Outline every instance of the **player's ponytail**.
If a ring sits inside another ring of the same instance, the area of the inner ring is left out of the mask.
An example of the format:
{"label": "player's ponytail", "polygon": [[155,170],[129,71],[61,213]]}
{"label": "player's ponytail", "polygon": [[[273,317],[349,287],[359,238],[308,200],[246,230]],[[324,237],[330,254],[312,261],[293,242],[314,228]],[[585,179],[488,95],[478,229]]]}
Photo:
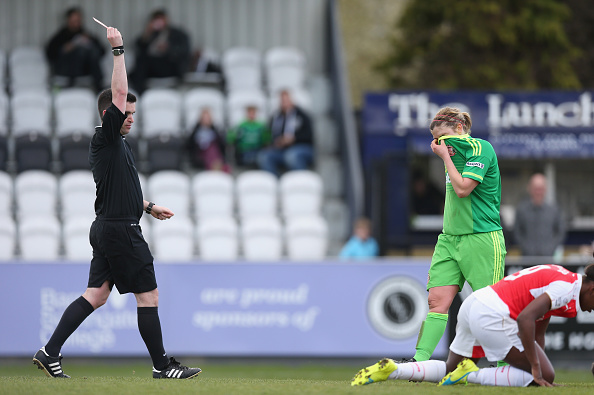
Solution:
{"label": "player's ponytail", "polygon": [[464,120],[463,123],[464,121],[465,129],[464,127],[465,132],[470,133],[470,131],[472,123],[469,113],[465,112],[461,112],[461,115]]}

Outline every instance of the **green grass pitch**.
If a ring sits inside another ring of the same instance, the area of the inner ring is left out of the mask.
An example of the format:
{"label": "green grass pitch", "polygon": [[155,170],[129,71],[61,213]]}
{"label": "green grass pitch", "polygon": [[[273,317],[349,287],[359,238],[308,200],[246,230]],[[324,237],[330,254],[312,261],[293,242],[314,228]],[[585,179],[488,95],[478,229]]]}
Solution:
{"label": "green grass pitch", "polygon": [[369,360],[326,361],[322,360],[292,361],[285,359],[279,361],[241,360],[198,360],[179,358],[184,364],[201,367],[203,371],[197,378],[190,380],[152,380],[150,361],[143,361],[124,359],[101,359],[97,362],[72,359],[63,359],[63,370],[74,378],[67,380],[50,379],[27,359],[12,359],[0,360],[0,394],[34,394],[38,395],[73,394],[103,395],[136,394],[144,395],[163,394],[206,394],[210,395],[225,394],[363,394],[455,394],[466,393],[470,395],[500,394],[503,389],[506,394],[525,394],[537,391],[554,391],[556,395],[591,395],[594,391],[594,379],[590,371],[582,369],[558,370],[556,382],[564,386],[548,390],[537,388],[499,388],[474,385],[446,387],[437,387],[431,383],[413,383],[405,381],[389,381],[361,387],[350,387],[350,380],[359,369],[373,362]]}

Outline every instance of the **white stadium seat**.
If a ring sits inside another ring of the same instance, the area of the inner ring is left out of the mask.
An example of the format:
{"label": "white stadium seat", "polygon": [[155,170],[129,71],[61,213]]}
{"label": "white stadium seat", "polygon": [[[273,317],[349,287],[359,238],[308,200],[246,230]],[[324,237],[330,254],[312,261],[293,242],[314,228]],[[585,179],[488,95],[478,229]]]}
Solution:
{"label": "white stadium seat", "polygon": [[239,90],[248,90],[261,89],[262,84],[261,55],[255,48],[234,47],[229,49],[224,52],[222,61],[223,71],[225,78],[227,92],[231,92]]}
{"label": "white stadium seat", "polygon": [[276,177],[270,173],[262,170],[250,170],[242,173],[236,178],[236,196],[239,215],[242,219],[253,216],[273,216],[277,215],[278,201],[278,181]]}
{"label": "white stadium seat", "polygon": [[51,132],[50,122],[51,116],[51,97],[46,90],[28,90],[24,91],[20,91],[14,94],[11,99],[12,136],[19,136],[29,132],[34,131],[42,135],[50,136]]}
{"label": "white stadium seat", "polygon": [[161,221],[159,220],[152,221],[152,239],[151,248],[156,260],[163,262],[185,262],[194,259],[194,238],[193,231],[194,227],[189,217],[176,215],[170,219]]}
{"label": "white stadium seat", "polygon": [[325,258],[327,253],[328,239],[328,231],[326,222],[321,216],[310,216],[308,217],[296,217],[288,219],[285,229],[285,233],[288,257],[292,260],[320,260]]}
{"label": "white stadium seat", "polygon": [[234,203],[234,181],[231,175],[220,171],[203,171],[196,174],[192,180],[192,192],[195,218],[198,219],[215,216],[216,217],[230,217],[233,215]]}
{"label": "white stadium seat", "polygon": [[259,90],[244,91],[230,92],[227,99],[227,109],[228,123],[230,127],[234,127],[246,119],[246,108],[249,106],[255,106],[257,109],[257,119],[263,122],[267,122],[268,113],[267,109],[266,98],[263,92]]}
{"label": "white stadium seat", "polygon": [[65,221],[72,216],[77,216],[94,217],[95,213],[94,205],[96,197],[96,188],[91,171],[83,170],[74,170],[61,175],[59,182],[59,191],[61,206],[61,218]]}
{"label": "white stadium seat", "polygon": [[56,177],[50,172],[41,170],[31,170],[20,173],[16,176],[14,184],[15,190],[15,199],[17,211],[17,216],[18,220],[29,217],[36,218],[43,215],[56,215],[57,211],[57,206],[58,184]]}
{"label": "white stadium seat", "polygon": [[50,262],[59,259],[60,242],[61,238],[60,225],[58,220],[54,215],[45,214],[32,217],[27,217],[20,220],[18,225],[20,250],[22,260],[27,261],[41,261]]}
{"label": "white stadium seat", "polygon": [[13,259],[15,251],[17,235],[16,228],[14,221],[9,217],[2,217],[0,220],[0,262],[5,261],[9,261]]}
{"label": "white stadium seat", "polygon": [[14,190],[13,183],[12,179],[9,174],[3,171],[0,171],[0,212],[5,213],[13,213],[13,198]]}
{"label": "white stadium seat", "polygon": [[281,259],[283,243],[282,227],[278,218],[273,216],[263,217],[251,217],[242,221],[241,230],[241,240],[244,259],[248,261],[273,261]]}
{"label": "white stadium seat", "polygon": [[230,217],[208,217],[199,221],[196,229],[197,243],[200,257],[202,261],[233,261],[237,259],[239,247],[238,227],[236,221]]}
{"label": "white stadium seat", "polygon": [[323,195],[323,187],[321,177],[315,172],[308,170],[298,170],[286,172],[282,175],[279,181],[281,208],[283,217],[288,218],[298,216],[305,216],[320,215]]}
{"label": "white stadium seat", "polygon": [[265,66],[268,89],[271,93],[277,92],[282,89],[288,89],[301,88],[304,86],[306,71],[306,66],[305,57],[301,51],[296,48],[286,47],[275,47],[267,51],[265,55]]}
{"label": "white stadium seat", "polygon": [[54,98],[54,103],[56,122],[56,135],[59,137],[78,132],[91,137],[94,133],[94,126],[96,126],[98,121],[98,117],[95,94],[91,90],[80,88],[72,88],[59,91]]}
{"label": "white stadium seat", "polygon": [[43,50],[37,47],[20,47],[12,50],[9,56],[9,67],[10,79],[9,83],[11,92],[15,93],[27,89],[47,89],[48,84],[49,68]]}
{"label": "white stadium seat", "polygon": [[225,124],[225,100],[224,96],[219,90],[210,88],[195,88],[188,91],[184,97],[184,105],[185,129],[190,130],[195,126],[202,111],[207,108],[210,110],[214,124],[219,127],[223,127]]}
{"label": "white stadium seat", "polygon": [[146,138],[156,137],[164,133],[170,134],[176,136],[181,136],[183,131],[182,124],[182,99],[180,93],[172,89],[147,89],[139,100],[139,104],[141,108],[140,115],[142,123],[142,135]]}
{"label": "white stadium seat", "polygon": [[90,244],[89,237],[90,228],[93,221],[93,217],[83,216],[71,216],[64,220],[63,227],[63,241],[65,253],[65,260],[72,261],[89,262],[92,258],[92,248]]}
{"label": "white stadium seat", "polygon": [[184,173],[180,171],[170,170],[164,170],[152,174],[148,179],[148,187],[144,195],[144,200],[155,202],[155,204],[167,207],[173,211],[175,215],[186,216],[190,215],[190,178]]}

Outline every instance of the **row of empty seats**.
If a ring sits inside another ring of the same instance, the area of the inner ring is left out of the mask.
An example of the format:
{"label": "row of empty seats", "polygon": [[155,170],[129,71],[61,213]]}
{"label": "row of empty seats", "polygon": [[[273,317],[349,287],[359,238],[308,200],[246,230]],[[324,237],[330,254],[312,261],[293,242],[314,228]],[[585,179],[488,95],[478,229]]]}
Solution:
{"label": "row of empty seats", "polygon": [[[321,213],[323,187],[321,178],[317,173],[305,170],[287,172],[279,179],[265,171],[254,170],[241,173],[236,178],[226,173],[215,171],[200,172],[191,177],[185,173],[177,171],[163,171],[155,173],[147,178],[140,176],[145,198],[168,207],[181,216],[192,216],[197,219],[215,216],[220,217],[232,217],[236,215],[242,218],[254,216],[275,216],[279,214],[284,218],[299,216],[317,215]],[[90,171],[78,170],[65,173],[59,179],[49,172],[38,170],[29,170],[16,175],[14,182],[6,172],[0,172],[0,211],[9,213],[15,211],[18,219],[46,214],[59,214],[64,219],[72,215],[90,216],[94,214],[95,184]]]}
{"label": "row of empty seats", "polygon": [[[274,247],[270,253],[277,258],[286,244],[287,255],[292,259],[305,259],[304,254],[336,253],[339,246],[348,236],[348,210],[340,199],[326,199],[322,205],[322,186],[319,175],[310,171],[294,171],[285,174],[280,180],[263,171],[247,171],[234,178],[226,173],[211,171],[200,172],[190,178],[186,173],[165,171],[147,177],[141,176],[141,183],[148,198],[172,209],[176,214],[172,220],[160,222],[146,215],[141,219],[144,235],[150,240],[159,260],[177,260],[192,259],[198,250],[201,258],[207,260],[227,259],[227,253],[235,256],[241,250],[245,259],[266,259],[266,252],[251,253],[252,242],[241,244],[243,229],[253,229],[256,234],[260,232],[274,234]],[[63,237],[63,255],[70,260],[88,259],[83,256],[89,253],[88,228],[94,217],[95,186],[90,171],[73,171],[58,177],[43,171],[26,171],[13,178],[0,171],[0,209],[10,213],[15,212],[15,220],[4,216],[0,230],[1,245],[8,246],[0,253],[1,261],[19,257],[26,260],[40,259],[39,254],[45,254],[46,259],[60,256],[60,233]],[[322,218],[324,225],[319,225],[320,220],[307,220],[310,225],[318,228],[312,232],[321,237],[315,248],[295,249],[292,235],[302,228],[299,221],[305,218]],[[41,248],[43,244],[36,245],[35,235],[47,240],[51,248]],[[217,236],[230,245],[221,249],[217,247]],[[154,236],[153,229],[167,229],[173,226],[169,231]],[[286,238],[279,230],[282,222],[286,223]],[[171,240],[175,248],[167,249],[164,240]],[[241,223],[241,232],[237,232],[237,222]],[[64,228],[60,232],[59,219],[60,217]],[[13,248],[20,245],[19,253]]]}
{"label": "row of empty seats", "polygon": [[[267,89],[271,93],[277,92],[281,89],[297,89],[303,87],[307,76],[305,57],[301,51],[292,47],[275,47],[270,49],[262,56],[261,52],[253,48],[245,47],[235,47],[224,51],[222,58],[222,67],[228,91],[262,89],[265,75]],[[42,48],[36,47],[20,47],[12,50],[8,55],[0,50],[0,82],[3,83],[8,75],[8,85],[11,92],[32,88],[47,88],[50,74],[50,69]],[[105,75],[109,78],[113,66],[112,57],[109,52],[101,63]],[[133,70],[134,55],[131,49],[126,54],[128,71]]]}
{"label": "row of empty seats", "polygon": [[[278,217],[268,216],[256,216],[241,221],[240,226],[234,218],[226,217],[210,217],[194,223],[191,218],[176,215],[172,219],[161,221],[143,216],[141,223],[144,238],[148,243],[156,259],[163,262],[187,262],[198,258],[205,261],[277,261],[285,258],[291,260],[320,260],[327,256],[328,245],[328,229],[326,221],[321,216],[306,216],[289,219],[283,224]],[[92,250],[89,241],[89,229],[93,219],[85,216],[68,218],[61,224],[57,217],[46,214],[35,217],[27,217],[16,224],[9,218],[0,219],[0,262],[14,260],[50,262],[60,260],[83,262],[91,260]],[[16,254],[17,247],[20,253]]]}
{"label": "row of empty seats", "polygon": [[305,56],[298,49],[289,47],[279,47],[268,50],[265,54],[263,60],[261,53],[256,49],[244,47],[229,48],[223,53],[222,64],[226,85],[228,91],[261,89],[263,85],[262,70],[266,77],[266,84],[269,92],[275,93],[282,89],[298,89],[304,86],[307,73]]}

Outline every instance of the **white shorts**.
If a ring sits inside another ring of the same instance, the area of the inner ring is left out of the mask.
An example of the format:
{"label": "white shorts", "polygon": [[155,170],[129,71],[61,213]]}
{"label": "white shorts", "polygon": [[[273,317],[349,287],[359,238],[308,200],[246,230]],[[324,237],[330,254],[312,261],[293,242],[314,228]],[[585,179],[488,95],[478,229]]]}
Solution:
{"label": "white shorts", "polygon": [[504,360],[512,347],[516,347],[521,353],[524,349],[518,334],[517,322],[507,314],[503,314],[495,308],[482,302],[476,297],[477,292],[486,293],[491,292],[497,296],[489,286],[474,293],[463,302],[457,317],[456,335],[450,346],[450,350],[456,354],[470,358],[479,357],[474,346],[481,346],[486,358],[493,362]]}

